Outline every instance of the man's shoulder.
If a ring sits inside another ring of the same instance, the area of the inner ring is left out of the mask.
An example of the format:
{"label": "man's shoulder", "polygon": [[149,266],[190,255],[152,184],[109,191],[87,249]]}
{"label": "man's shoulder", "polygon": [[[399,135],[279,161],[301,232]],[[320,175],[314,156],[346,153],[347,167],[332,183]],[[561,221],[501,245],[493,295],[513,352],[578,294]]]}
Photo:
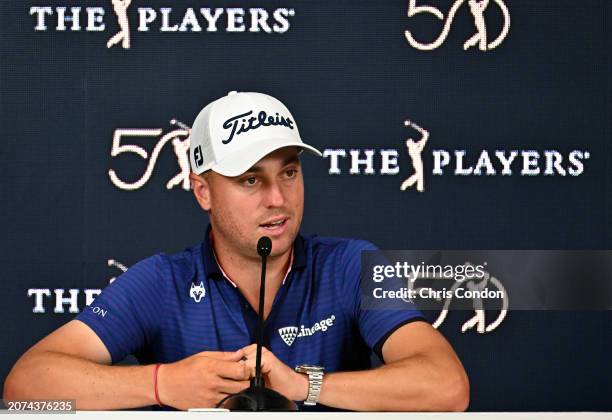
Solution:
{"label": "man's shoulder", "polygon": [[305,239],[308,246],[308,264],[315,273],[318,282],[336,290],[336,296],[349,299],[354,297],[353,291],[359,289],[358,284],[360,278],[359,274],[362,262],[362,252],[367,251],[373,251],[378,249],[375,245],[368,241],[360,239],[324,236],[312,236]]}
{"label": "man's shoulder", "polygon": [[311,250],[312,250],[313,255],[335,255],[343,257],[349,257],[356,254],[360,255],[362,251],[378,250],[378,248],[372,243],[366,240],[361,239],[312,235],[303,237]]}
{"label": "man's shoulder", "polygon": [[201,259],[201,250],[202,244],[200,243],[189,247],[179,252],[171,253],[159,252],[142,260],[130,267],[129,271],[150,272],[154,272],[158,278],[168,281],[191,280],[196,273],[197,267],[198,255]]}
{"label": "man's shoulder", "polygon": [[202,243],[197,243],[179,252],[171,254],[160,253],[159,255],[165,260],[169,270],[171,271],[172,275],[175,279],[181,279],[191,281],[197,270],[198,262],[202,262]]}

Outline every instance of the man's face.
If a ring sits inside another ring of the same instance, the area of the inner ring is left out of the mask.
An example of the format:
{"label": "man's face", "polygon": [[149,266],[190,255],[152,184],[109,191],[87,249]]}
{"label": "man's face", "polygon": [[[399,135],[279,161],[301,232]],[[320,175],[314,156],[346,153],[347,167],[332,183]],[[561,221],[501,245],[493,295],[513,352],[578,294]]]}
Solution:
{"label": "man's face", "polygon": [[207,181],[209,188],[209,214],[216,246],[223,246],[231,253],[239,253],[246,257],[258,258],[256,250],[258,239],[263,236],[268,236],[272,241],[272,257],[284,254],[289,251],[299,230],[303,214],[304,198],[304,186],[297,147],[288,147],[277,150],[259,161],[245,173],[236,177],[226,177],[213,172],[208,174]]}

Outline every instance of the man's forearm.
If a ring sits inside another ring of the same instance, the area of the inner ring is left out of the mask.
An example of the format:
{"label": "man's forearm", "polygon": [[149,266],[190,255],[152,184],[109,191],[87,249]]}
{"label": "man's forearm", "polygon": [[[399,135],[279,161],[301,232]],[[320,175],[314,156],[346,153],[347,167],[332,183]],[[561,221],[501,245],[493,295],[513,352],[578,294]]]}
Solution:
{"label": "man's forearm", "polygon": [[76,409],[115,409],[141,407],[154,404],[153,366],[111,366],[99,364],[88,360],[57,352],[43,351],[31,354],[27,354],[15,366],[7,378],[4,387],[4,399],[67,399],[76,400]]}
{"label": "man's forearm", "polygon": [[331,373],[325,376],[321,392],[320,403],[328,406],[359,411],[462,411],[466,409],[469,398],[468,382],[464,372],[442,364],[436,365],[428,355],[416,355],[411,357],[376,369],[364,371]]}

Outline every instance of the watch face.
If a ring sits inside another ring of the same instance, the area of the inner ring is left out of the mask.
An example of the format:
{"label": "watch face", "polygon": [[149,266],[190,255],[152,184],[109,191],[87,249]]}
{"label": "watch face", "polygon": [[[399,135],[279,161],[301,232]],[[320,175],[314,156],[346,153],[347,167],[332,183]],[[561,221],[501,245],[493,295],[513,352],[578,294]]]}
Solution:
{"label": "watch face", "polygon": [[318,366],[314,365],[310,365],[304,364],[305,365],[300,365],[296,367],[296,370],[300,372],[308,372],[306,371],[315,372],[323,372],[325,368]]}

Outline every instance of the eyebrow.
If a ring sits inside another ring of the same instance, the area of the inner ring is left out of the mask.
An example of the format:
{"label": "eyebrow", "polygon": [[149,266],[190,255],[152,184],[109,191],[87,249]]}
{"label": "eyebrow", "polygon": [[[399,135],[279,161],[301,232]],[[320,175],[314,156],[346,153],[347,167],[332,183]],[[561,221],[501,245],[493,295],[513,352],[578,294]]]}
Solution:
{"label": "eyebrow", "polygon": [[[286,158],[282,161],[281,166],[284,167],[291,164],[298,163],[299,163],[299,159],[298,155],[293,155]],[[262,167],[257,165],[254,165],[246,171],[244,172],[247,173],[259,173],[263,171]]]}

